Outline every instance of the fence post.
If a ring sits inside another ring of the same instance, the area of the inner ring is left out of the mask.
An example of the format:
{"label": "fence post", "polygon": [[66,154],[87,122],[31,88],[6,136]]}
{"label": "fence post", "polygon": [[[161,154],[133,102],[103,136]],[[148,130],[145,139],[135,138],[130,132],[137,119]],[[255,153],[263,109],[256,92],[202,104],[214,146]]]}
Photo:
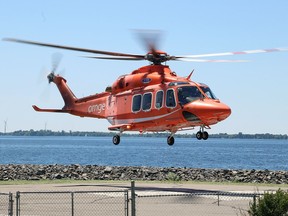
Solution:
{"label": "fence post", "polygon": [[124,208],[125,212],[125,216],[129,216],[129,193],[127,189],[124,193],[125,199],[125,207]]}
{"label": "fence post", "polygon": [[220,196],[219,192],[217,192],[218,200],[218,206],[220,206]]}
{"label": "fence post", "polygon": [[13,195],[10,191],[9,194],[9,202],[8,206],[9,204],[8,209],[8,216],[13,216]]}
{"label": "fence post", "polygon": [[136,216],[136,202],[135,198],[136,200],[135,187],[135,182],[133,179],[131,182],[131,216]]}
{"label": "fence post", "polygon": [[72,211],[71,214],[72,212],[71,216],[74,216],[74,192],[71,192],[71,209]]}
{"label": "fence post", "polygon": [[16,216],[20,216],[20,193],[18,190],[16,193]]}
{"label": "fence post", "polygon": [[254,193],[253,198],[253,206],[257,207],[256,206],[256,193]]}

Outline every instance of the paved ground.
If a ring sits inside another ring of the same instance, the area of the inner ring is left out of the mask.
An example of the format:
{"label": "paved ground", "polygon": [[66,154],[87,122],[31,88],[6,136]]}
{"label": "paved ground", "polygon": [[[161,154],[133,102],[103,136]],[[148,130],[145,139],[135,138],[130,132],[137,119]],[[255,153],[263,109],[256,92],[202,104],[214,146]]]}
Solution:
{"label": "paved ground", "polygon": [[[253,201],[253,197],[247,197],[231,195],[206,195],[209,193],[217,191],[222,192],[251,193],[272,190],[276,190],[280,187],[285,190],[288,190],[288,185],[276,185],[266,186],[238,184],[239,185],[229,184],[195,183],[172,183],[136,182],[136,210],[137,216],[149,216],[153,215],[162,216],[179,215],[183,216],[194,215],[222,215],[247,215],[247,211],[249,207],[249,203]],[[72,208],[74,215],[112,215],[127,215],[131,210],[130,202],[126,204],[127,198],[124,193],[112,192],[107,193],[107,191],[115,191],[130,189],[131,183],[104,182],[102,183],[96,182],[94,183],[77,182],[66,184],[33,184],[11,185],[0,185],[0,193],[6,193],[11,192],[15,195],[17,191],[24,192],[43,192],[41,193],[20,193],[20,203],[21,215],[36,215],[40,216],[45,215],[71,215]],[[0,206],[0,215],[7,215],[7,202]],[[70,192],[77,192],[71,198],[71,193],[43,193],[46,192]],[[80,191],[101,191],[90,193],[80,193]],[[193,193],[205,193],[202,195],[193,195]],[[16,204],[13,208],[16,213]]]}

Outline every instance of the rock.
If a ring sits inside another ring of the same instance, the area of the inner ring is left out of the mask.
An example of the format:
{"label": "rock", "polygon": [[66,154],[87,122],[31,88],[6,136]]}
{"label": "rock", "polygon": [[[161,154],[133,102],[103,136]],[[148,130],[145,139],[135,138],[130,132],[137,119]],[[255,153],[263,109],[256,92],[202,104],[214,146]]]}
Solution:
{"label": "rock", "polygon": [[31,180],[35,181],[36,180],[40,180],[40,178],[35,176],[31,177],[28,179]]}
{"label": "rock", "polygon": [[43,169],[38,169],[36,173],[36,175],[44,175],[45,174],[45,170]]}
{"label": "rock", "polygon": [[53,164],[55,165],[16,165],[11,164],[7,165],[0,165],[0,181],[19,180],[25,180],[56,179],[62,179],[64,178],[84,180],[91,180],[95,179],[102,180],[148,180],[166,181],[168,173],[173,173],[174,175],[179,177],[179,181],[189,181],[194,180],[216,182],[232,182],[263,183],[284,184],[288,184],[288,171],[251,170],[241,170],[219,169],[205,169],[165,167],[167,168],[147,167],[122,167],[89,165],[83,166],[79,164],[65,165]]}
{"label": "rock", "polygon": [[104,173],[109,173],[114,169],[112,167],[108,166],[104,169]]}

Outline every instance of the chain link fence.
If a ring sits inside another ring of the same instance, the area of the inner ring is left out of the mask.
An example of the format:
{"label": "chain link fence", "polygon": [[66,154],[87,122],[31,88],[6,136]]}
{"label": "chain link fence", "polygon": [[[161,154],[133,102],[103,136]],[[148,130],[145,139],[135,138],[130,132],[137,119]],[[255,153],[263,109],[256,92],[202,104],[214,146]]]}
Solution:
{"label": "chain link fence", "polygon": [[9,215],[7,216],[13,215],[13,197],[12,193],[0,193],[0,216]]}
{"label": "chain link fence", "polygon": [[255,201],[257,194],[229,193],[190,193],[177,194],[153,195],[141,195],[137,196],[136,201],[136,216],[148,216],[152,215],[163,216],[172,216],[176,215],[187,216],[200,216],[219,215],[223,216],[240,215],[248,215],[249,204]]}
{"label": "chain link fence", "polygon": [[66,216],[72,216],[76,215],[87,216],[95,215],[128,216],[128,190],[124,191],[94,191],[60,192],[16,192],[16,215],[19,216],[35,216]]}
{"label": "chain link fence", "polygon": [[132,182],[130,190],[108,191],[84,191],[64,192],[60,191],[48,192],[16,192],[16,194],[9,193],[0,193],[0,216],[10,216],[14,215],[19,216],[63,216],[67,215],[76,216],[96,215],[123,216],[149,216],[153,215],[158,216],[170,216],[179,215],[184,216],[197,215],[195,216],[210,215],[248,215],[249,204],[255,202],[257,197],[264,195],[257,193],[232,193],[228,192],[198,193],[170,192],[158,190],[143,190],[143,186],[140,191],[135,187],[135,183]]}

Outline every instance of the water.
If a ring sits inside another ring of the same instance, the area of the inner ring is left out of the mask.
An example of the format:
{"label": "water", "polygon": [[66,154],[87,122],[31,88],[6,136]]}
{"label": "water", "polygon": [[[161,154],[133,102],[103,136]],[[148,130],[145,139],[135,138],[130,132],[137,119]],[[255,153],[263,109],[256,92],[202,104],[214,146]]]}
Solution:
{"label": "water", "polygon": [[62,164],[67,165],[71,164],[92,165],[131,166],[177,167],[206,168],[239,169],[258,169],[281,170],[288,170],[288,140],[228,139],[209,139],[206,141],[199,141],[194,138],[176,138],[174,146],[168,146],[164,137],[155,138],[149,137],[122,137],[120,145],[116,146],[112,144],[112,137],[8,137],[2,136],[0,139],[0,164]]}

